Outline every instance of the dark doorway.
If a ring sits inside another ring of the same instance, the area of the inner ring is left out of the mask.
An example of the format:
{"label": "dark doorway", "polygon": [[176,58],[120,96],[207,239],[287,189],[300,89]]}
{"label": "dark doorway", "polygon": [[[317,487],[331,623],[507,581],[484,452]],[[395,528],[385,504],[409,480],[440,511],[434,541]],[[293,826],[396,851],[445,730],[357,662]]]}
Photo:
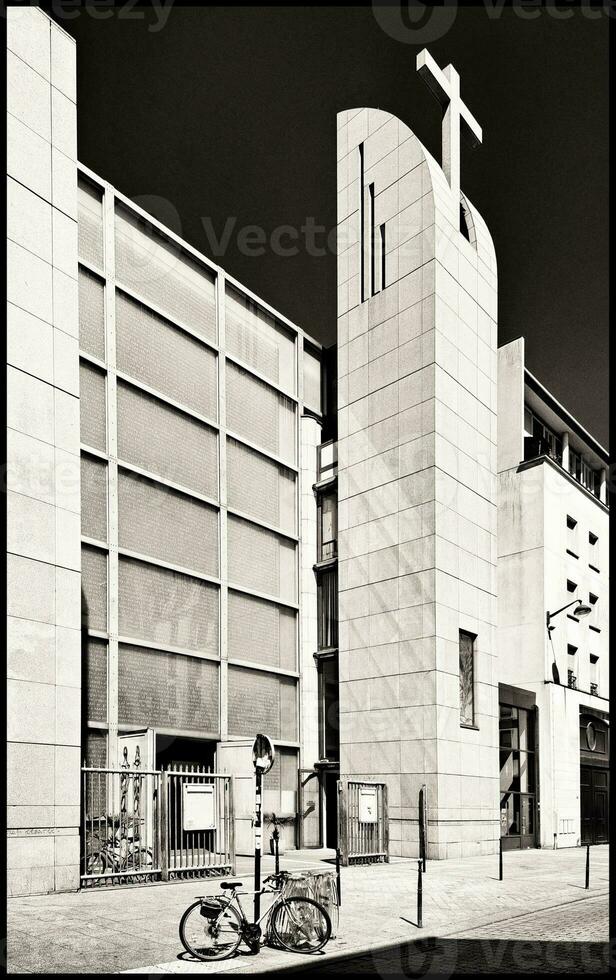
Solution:
{"label": "dark doorway", "polygon": [[174,767],[184,768],[194,766],[209,768],[214,772],[215,764],[215,755],[216,743],[199,739],[172,736],[156,733],[156,768],[163,769]]}
{"label": "dark doorway", "polygon": [[608,826],[609,802],[609,773],[607,769],[590,767],[582,765],[580,778],[581,802],[581,844],[597,844],[608,843],[609,839]]}
{"label": "dark doorway", "polygon": [[323,773],[325,800],[325,847],[335,849],[338,845],[338,792],[337,785],[339,776],[337,772],[326,772]]}

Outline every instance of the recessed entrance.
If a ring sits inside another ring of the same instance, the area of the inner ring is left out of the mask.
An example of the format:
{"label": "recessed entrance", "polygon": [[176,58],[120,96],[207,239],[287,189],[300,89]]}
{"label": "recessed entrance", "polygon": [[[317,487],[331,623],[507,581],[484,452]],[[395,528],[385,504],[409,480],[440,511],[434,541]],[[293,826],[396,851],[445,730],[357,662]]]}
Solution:
{"label": "recessed entrance", "polygon": [[609,728],[606,720],[601,716],[588,713],[580,713],[580,798],[581,844],[600,844],[609,842]]}

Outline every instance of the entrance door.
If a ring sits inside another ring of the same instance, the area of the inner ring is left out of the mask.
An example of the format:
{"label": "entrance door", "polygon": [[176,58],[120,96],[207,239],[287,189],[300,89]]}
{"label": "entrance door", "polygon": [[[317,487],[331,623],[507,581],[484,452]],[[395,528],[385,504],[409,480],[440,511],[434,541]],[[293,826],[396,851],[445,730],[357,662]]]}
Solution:
{"label": "entrance door", "polygon": [[321,782],[318,771],[313,770],[299,770],[299,847],[322,847],[321,821]]}
{"label": "entrance door", "polygon": [[338,784],[339,772],[325,772],[323,773],[324,783],[325,805],[325,847],[335,849],[338,845]]}
{"label": "entrance door", "polygon": [[607,769],[588,766],[581,766],[580,776],[581,800],[581,844],[596,844],[607,843],[609,839],[608,826],[609,800],[609,773]]}

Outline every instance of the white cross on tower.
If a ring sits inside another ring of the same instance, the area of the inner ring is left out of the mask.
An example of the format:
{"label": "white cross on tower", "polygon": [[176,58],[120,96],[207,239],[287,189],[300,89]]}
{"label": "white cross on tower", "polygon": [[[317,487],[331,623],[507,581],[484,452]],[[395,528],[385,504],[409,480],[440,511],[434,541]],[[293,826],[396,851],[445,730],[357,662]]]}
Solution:
{"label": "white cross on tower", "polygon": [[464,128],[465,136],[470,139],[471,145],[475,146],[482,141],[482,129],[460,98],[460,76],[450,63],[443,71],[428,52],[426,48],[417,55],[417,71],[444,109],[442,124],[442,166],[457,204],[460,196],[460,129]]}

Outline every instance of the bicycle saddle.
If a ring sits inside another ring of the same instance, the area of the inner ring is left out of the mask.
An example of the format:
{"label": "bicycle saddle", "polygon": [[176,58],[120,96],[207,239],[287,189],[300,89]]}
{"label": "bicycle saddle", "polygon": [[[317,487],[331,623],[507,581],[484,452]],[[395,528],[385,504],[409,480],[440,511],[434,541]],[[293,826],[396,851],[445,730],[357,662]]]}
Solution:
{"label": "bicycle saddle", "polygon": [[244,883],[240,881],[231,880],[227,881],[220,882],[220,887],[223,889],[232,889],[240,886]]}

